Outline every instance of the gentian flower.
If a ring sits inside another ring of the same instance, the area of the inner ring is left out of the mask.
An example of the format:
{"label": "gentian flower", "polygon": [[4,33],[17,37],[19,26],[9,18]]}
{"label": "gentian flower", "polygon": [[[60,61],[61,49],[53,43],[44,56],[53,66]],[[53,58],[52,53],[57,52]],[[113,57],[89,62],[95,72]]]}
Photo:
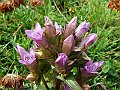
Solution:
{"label": "gentian flower", "polygon": [[90,78],[88,77],[94,76],[98,73],[97,70],[98,72],[101,68],[104,62],[105,61],[94,62],[94,64],[91,60],[87,62],[82,70],[82,75],[84,78],[85,79]]}
{"label": "gentian flower", "polygon": [[89,61],[85,64],[84,68],[88,74],[91,73],[99,73],[97,71],[100,69],[104,62],[105,61],[94,62],[94,64],[91,60]]}
{"label": "gentian flower", "polygon": [[88,23],[85,21],[81,23],[78,27],[75,32],[75,36],[80,40],[81,40],[82,36],[83,35],[89,30],[90,24],[91,23]]}
{"label": "gentian flower", "polygon": [[62,53],[61,52],[58,56],[58,57],[55,62],[55,64],[61,67],[65,67],[67,63],[68,59],[68,56],[66,54]]}
{"label": "gentian flower", "polygon": [[54,25],[51,19],[46,16],[45,19],[45,21],[46,33],[48,37],[48,38],[52,38],[56,36],[56,33]]}
{"label": "gentian flower", "polygon": [[35,26],[35,29],[33,30],[25,30],[25,32],[29,38],[31,38],[35,43],[36,41],[36,45],[37,44],[42,47],[43,47],[43,48],[47,46],[47,41],[44,34],[44,29],[42,29],[38,22],[37,22]]}
{"label": "gentian flower", "polygon": [[31,48],[30,47],[30,52],[28,52],[22,47],[18,45],[17,44],[16,50],[19,54],[20,55],[20,59],[22,60],[18,61],[22,64],[26,65],[29,70],[31,73],[32,74],[37,78],[37,77],[39,73],[39,66],[35,57],[35,53],[33,49]]}
{"label": "gentian flower", "polygon": [[62,29],[61,25],[59,26],[57,22],[55,22],[54,26],[56,30],[56,35],[61,35],[62,33]]}
{"label": "gentian flower", "polygon": [[96,34],[92,33],[93,34],[89,34],[86,38],[83,39],[79,46],[82,48],[85,48],[83,49],[87,50],[89,46],[93,44],[96,40],[97,36]]}
{"label": "gentian flower", "polygon": [[17,44],[17,48],[16,49],[18,53],[19,53],[21,58],[20,63],[26,65],[30,65],[34,62],[36,61],[34,50],[31,48],[30,47],[30,52],[29,53],[22,47],[18,45]]}
{"label": "gentian flower", "polygon": [[74,34],[77,22],[77,17],[74,17],[69,23],[66,28],[64,32],[64,36],[66,39],[69,35]]}
{"label": "gentian flower", "polygon": [[74,36],[73,35],[69,35],[63,42],[62,48],[62,52],[68,55],[70,54],[73,49],[74,45]]}

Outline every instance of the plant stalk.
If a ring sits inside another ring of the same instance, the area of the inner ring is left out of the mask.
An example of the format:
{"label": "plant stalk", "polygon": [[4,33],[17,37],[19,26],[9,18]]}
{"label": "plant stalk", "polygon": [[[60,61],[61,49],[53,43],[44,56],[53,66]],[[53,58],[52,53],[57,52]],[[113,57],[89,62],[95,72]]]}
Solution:
{"label": "plant stalk", "polygon": [[42,76],[42,79],[43,83],[47,90],[50,90],[44,78],[44,76]]}
{"label": "plant stalk", "polygon": [[56,83],[55,90],[60,90],[61,80],[57,79]]}

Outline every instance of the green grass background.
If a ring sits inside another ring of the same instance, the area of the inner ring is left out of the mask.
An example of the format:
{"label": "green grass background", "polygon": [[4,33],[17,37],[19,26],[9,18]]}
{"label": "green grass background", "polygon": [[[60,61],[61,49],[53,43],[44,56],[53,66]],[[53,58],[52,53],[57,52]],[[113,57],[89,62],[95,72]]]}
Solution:
{"label": "green grass background", "polygon": [[[95,85],[96,83],[101,82],[106,86],[108,90],[120,90],[120,12],[114,11],[110,9],[107,8],[107,6],[108,0],[50,0],[44,0],[44,6],[39,6],[32,9],[32,7],[28,6],[22,6],[21,4],[20,8],[14,8],[14,10],[10,12],[4,13],[6,14],[0,13],[0,77],[2,77],[8,73],[14,73],[18,74],[23,75],[28,73],[28,70],[24,66],[19,63],[19,57],[14,48],[17,42],[28,50],[32,45],[32,41],[26,37],[25,33],[25,29],[26,30],[34,28],[35,23],[38,22],[43,26],[44,26],[44,16],[49,16],[52,20],[57,22],[63,26],[64,26],[64,23],[69,23],[67,22],[75,16],[79,17],[78,18],[78,22],[77,26],[86,19],[91,24],[90,31],[88,32],[96,33],[98,36],[97,40],[94,45],[91,46],[88,53],[89,55],[92,59],[94,61],[104,60],[106,62],[105,63],[101,72],[100,71],[100,75],[93,79],[88,82],[92,85]],[[69,11],[69,9],[73,9],[73,12]],[[94,87],[91,89],[96,90]]]}

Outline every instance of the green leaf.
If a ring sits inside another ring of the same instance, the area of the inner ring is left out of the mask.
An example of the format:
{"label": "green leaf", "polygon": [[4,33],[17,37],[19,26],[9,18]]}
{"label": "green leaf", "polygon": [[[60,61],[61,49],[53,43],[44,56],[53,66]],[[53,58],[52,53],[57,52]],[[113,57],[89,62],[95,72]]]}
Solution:
{"label": "green leaf", "polygon": [[73,77],[68,77],[65,81],[66,84],[73,90],[82,90],[80,86]]}
{"label": "green leaf", "polygon": [[63,83],[65,83],[73,90],[82,90],[82,89],[78,83],[76,81],[73,76],[70,76],[65,79],[63,77],[59,76],[56,76],[58,77],[56,78],[61,80],[65,82]]}

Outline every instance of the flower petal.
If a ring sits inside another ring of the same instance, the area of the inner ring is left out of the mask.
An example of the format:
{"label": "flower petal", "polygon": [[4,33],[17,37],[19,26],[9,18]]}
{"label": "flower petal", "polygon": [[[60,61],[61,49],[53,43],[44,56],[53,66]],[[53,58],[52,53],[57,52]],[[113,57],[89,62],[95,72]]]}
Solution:
{"label": "flower petal", "polygon": [[23,60],[18,61],[22,64],[27,65],[29,65],[29,63],[27,63]]}
{"label": "flower petal", "polygon": [[62,48],[62,52],[68,55],[70,54],[74,47],[74,36],[73,35],[69,35],[63,42]]}
{"label": "flower petal", "polygon": [[16,46],[17,48],[16,49],[18,53],[19,53],[22,60],[24,59],[24,55],[29,53],[22,47],[18,45]]}
{"label": "flower petal", "polygon": [[68,57],[68,56],[63,53],[60,53],[58,57],[55,62],[58,66],[63,67],[65,67],[67,63]]}
{"label": "flower petal", "polygon": [[80,47],[86,49],[88,49],[89,46],[93,44],[96,40],[97,39],[97,35],[93,33],[89,34],[86,38],[84,38],[80,44]]}
{"label": "flower petal", "polygon": [[61,35],[62,33],[62,26],[59,26],[57,22],[55,22],[54,26],[56,29],[56,35],[59,35],[57,34]]}
{"label": "flower petal", "polygon": [[33,32],[32,30],[25,30],[26,35],[29,37],[30,37]]}
{"label": "flower petal", "polygon": [[35,26],[36,31],[37,30],[41,30],[41,27],[39,23],[37,22]]}
{"label": "flower petal", "polygon": [[89,29],[90,25],[90,23],[88,23],[85,21],[81,23],[78,27],[75,32],[75,35],[80,41],[82,37]]}
{"label": "flower petal", "polygon": [[74,34],[77,22],[77,17],[74,17],[69,23],[66,28],[64,32],[64,36],[66,39],[69,35]]}
{"label": "flower petal", "polygon": [[33,49],[31,47],[30,50],[30,54],[34,57],[35,57],[35,53]]}

